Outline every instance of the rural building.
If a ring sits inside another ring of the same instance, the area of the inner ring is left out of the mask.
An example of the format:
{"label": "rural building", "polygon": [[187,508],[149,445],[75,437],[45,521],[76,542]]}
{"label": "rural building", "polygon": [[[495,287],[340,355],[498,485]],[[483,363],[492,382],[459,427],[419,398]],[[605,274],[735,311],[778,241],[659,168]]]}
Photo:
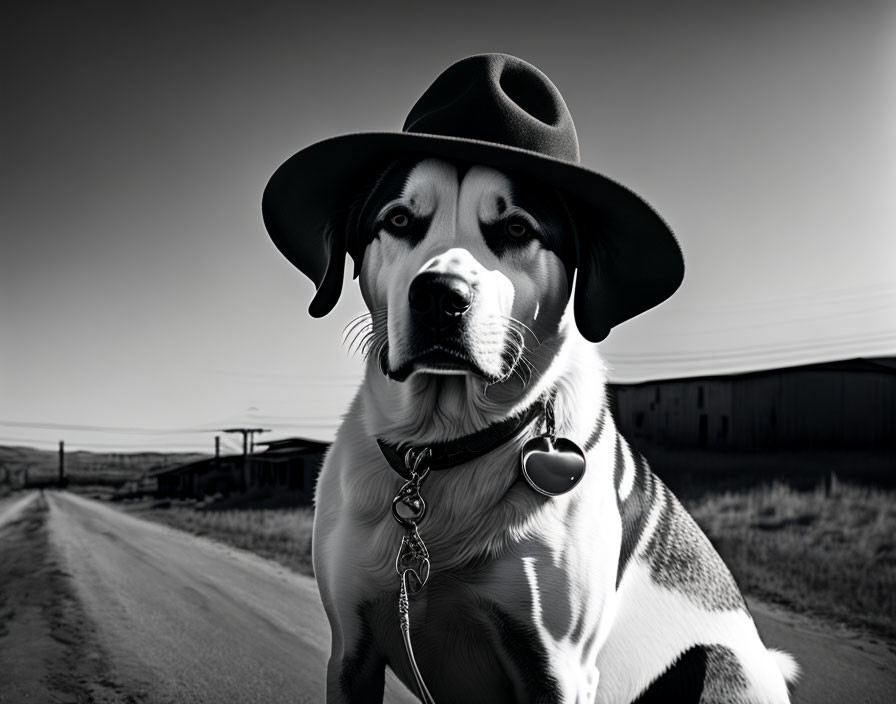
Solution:
{"label": "rural building", "polygon": [[614,386],[617,419],[622,432],[633,441],[673,448],[706,448],[743,451],[810,448],[825,449],[896,448],[896,357],[858,359],[733,375],[678,379]]}
{"label": "rural building", "polygon": [[157,480],[156,494],[163,497],[182,498],[196,498],[217,493],[230,494],[238,489],[242,466],[242,456],[223,456],[207,458],[160,470],[149,474]]}
{"label": "rural building", "polygon": [[299,438],[287,439],[257,443],[268,448],[262,453],[250,455],[249,478],[249,485],[253,487],[273,487],[302,491],[310,501],[313,497],[316,482],[325,452],[330,447],[328,443]]}
{"label": "rural building", "polygon": [[265,451],[249,454],[206,458],[154,473],[157,484],[157,495],[164,497],[195,498],[216,494],[228,494],[253,489],[266,488],[301,492],[310,503],[324,452],[329,447],[327,443],[299,438],[258,443],[266,447]]}

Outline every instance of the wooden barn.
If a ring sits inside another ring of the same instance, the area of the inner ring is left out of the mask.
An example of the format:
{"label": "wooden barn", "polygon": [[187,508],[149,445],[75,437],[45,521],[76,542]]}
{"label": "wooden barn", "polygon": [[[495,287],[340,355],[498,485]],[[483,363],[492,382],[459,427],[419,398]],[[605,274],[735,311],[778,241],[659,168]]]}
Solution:
{"label": "wooden barn", "polygon": [[200,498],[207,495],[222,494],[226,495],[241,489],[240,479],[242,474],[243,458],[239,456],[221,456],[208,458],[157,471],[150,475],[156,478],[157,485],[156,494],[161,497],[180,498]]}
{"label": "wooden barn", "polygon": [[242,455],[211,457],[154,473],[157,483],[157,495],[162,497],[183,498],[197,498],[217,494],[228,494],[263,488],[277,490],[301,492],[310,503],[323,456],[328,447],[327,443],[300,438],[293,438],[258,444],[266,447],[265,451]]}
{"label": "wooden barn", "polygon": [[313,497],[315,485],[321,466],[323,457],[330,444],[301,438],[293,438],[281,440],[258,443],[268,448],[263,452],[250,455],[249,478],[249,487],[268,487],[302,491],[310,501]]}
{"label": "wooden barn", "polygon": [[843,449],[896,447],[896,357],[858,359],[733,375],[678,379],[614,386],[617,417],[621,431],[632,440],[670,448],[704,448],[746,451],[811,448],[820,449]]}

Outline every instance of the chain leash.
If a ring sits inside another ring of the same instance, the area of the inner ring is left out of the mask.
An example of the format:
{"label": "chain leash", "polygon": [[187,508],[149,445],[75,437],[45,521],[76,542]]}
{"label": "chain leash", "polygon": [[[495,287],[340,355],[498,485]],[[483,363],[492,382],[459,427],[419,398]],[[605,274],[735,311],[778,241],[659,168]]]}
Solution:
{"label": "chain leash", "polygon": [[400,627],[409,660],[423,704],[435,704],[434,700],[426,687],[415,658],[411,641],[410,624],[410,596],[420,591],[428,580],[430,573],[430,562],[429,553],[418,531],[418,525],[426,514],[426,503],[419,490],[430,470],[429,463],[432,453],[429,447],[419,451],[409,449],[405,456],[405,465],[411,477],[398,491],[392,501],[392,514],[404,531],[395,562],[395,569],[400,579],[398,610]]}

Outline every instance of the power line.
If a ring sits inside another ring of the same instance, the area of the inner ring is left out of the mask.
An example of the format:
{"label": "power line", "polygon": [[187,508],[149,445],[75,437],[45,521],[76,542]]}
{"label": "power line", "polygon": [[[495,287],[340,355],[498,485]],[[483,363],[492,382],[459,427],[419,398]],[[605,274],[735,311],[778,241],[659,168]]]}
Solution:
{"label": "power line", "polygon": [[168,429],[120,426],[106,426],[64,423],[55,423],[27,421],[0,420],[0,426],[53,430],[71,430],[91,432],[117,433],[126,434],[170,435],[179,434],[194,434],[215,432],[216,428],[186,428]]}
{"label": "power line", "polygon": [[[221,430],[220,426],[199,428],[162,429],[119,426],[109,426],[31,421],[0,420],[0,426],[15,428],[22,428],[44,430],[64,430],[86,432],[95,432],[130,435],[152,435],[159,436],[192,434],[197,435],[217,432]],[[297,418],[283,417],[282,422],[273,424],[285,427],[295,426],[318,427],[327,427],[338,424],[338,418],[330,419],[319,416],[305,418]]]}
{"label": "power line", "polygon": [[831,289],[825,293],[814,290],[810,290],[789,296],[776,296],[772,298],[760,298],[749,301],[725,303],[714,298],[711,306],[693,306],[685,304],[673,304],[675,310],[683,312],[698,312],[702,313],[730,311],[774,309],[805,303],[823,305],[860,299],[866,299],[879,302],[882,296],[888,293],[896,294],[896,281],[863,286],[835,289]]}
{"label": "power line", "polygon": [[242,378],[248,381],[263,383],[282,383],[294,385],[322,386],[326,387],[339,386],[356,386],[362,378],[362,374],[354,375],[306,376],[287,373],[263,372],[249,372],[225,370],[205,370],[207,374],[238,378]]}
{"label": "power line", "polygon": [[[209,454],[211,452],[189,448],[187,446],[166,444],[149,446],[145,445],[131,446],[125,444],[113,443],[79,442],[66,438],[67,453],[75,452],[82,448],[88,449],[107,450],[112,452],[133,453],[139,453],[143,452],[161,454],[181,453],[200,454]],[[55,439],[43,438],[21,437],[12,438],[0,437],[0,443],[10,446],[32,447],[38,445],[56,446],[59,442]]]}
{"label": "power line", "polygon": [[677,329],[663,333],[667,337],[691,337],[697,335],[702,335],[737,332],[746,330],[765,329],[804,323],[815,323],[819,321],[831,321],[840,318],[851,318],[886,310],[893,310],[895,306],[888,304],[881,305],[859,310],[821,311],[810,313],[803,311],[793,311],[792,315],[779,317],[775,319],[765,319],[753,322],[741,322],[736,325],[723,327],[710,326],[699,328],[694,328],[682,323],[675,325]]}

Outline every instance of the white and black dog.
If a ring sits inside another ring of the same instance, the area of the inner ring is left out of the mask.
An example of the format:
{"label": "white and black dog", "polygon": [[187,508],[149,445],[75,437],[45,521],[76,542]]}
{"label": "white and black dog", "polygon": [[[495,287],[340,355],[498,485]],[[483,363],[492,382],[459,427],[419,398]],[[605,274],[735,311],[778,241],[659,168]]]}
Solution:
{"label": "white and black dog", "polygon": [[[376,144],[368,156],[378,167],[335,197],[323,154],[335,147],[312,147],[285,164],[268,185],[263,206],[267,226],[279,248],[319,285],[311,313],[324,315],[339,296],[345,252],[352,254],[369,317],[357,323],[358,342],[367,352],[365,377],[323,465],[315,496],[314,569],[333,634],[326,689],[328,702],[382,702],[386,665],[426,700],[441,702],[785,702],[797,667],[788,655],[765,648],[732,576],[708,540],[670,492],[617,431],[606,400],[604,367],[595,344],[613,326],[674,292],[682,273],[663,233],[627,249],[619,234],[586,238],[581,194],[562,175],[552,180],[547,160],[572,162],[511,137],[453,132],[416,130],[446,137],[410,140]],[[434,103],[456,110],[478,75],[550,127],[544,107],[519,85],[548,79],[527,64],[503,55],[486,55],[457,63]],[[545,490],[521,468],[521,451],[551,424],[547,445],[581,447],[587,472],[570,477],[569,487]],[[647,206],[617,186],[616,200],[594,226],[635,220],[643,233]],[[411,595],[399,614],[400,579],[395,570],[407,557],[414,565]],[[457,143],[504,143],[511,159],[443,145]],[[522,148],[547,155],[537,168],[512,169]],[[637,260],[664,260],[668,281],[657,290],[650,263],[637,269]],[[432,114],[432,87],[415,109],[417,114]],[[393,502],[411,507],[409,513],[393,513]],[[344,150],[341,170],[353,169]],[[457,65],[470,76],[458,81]]]}

